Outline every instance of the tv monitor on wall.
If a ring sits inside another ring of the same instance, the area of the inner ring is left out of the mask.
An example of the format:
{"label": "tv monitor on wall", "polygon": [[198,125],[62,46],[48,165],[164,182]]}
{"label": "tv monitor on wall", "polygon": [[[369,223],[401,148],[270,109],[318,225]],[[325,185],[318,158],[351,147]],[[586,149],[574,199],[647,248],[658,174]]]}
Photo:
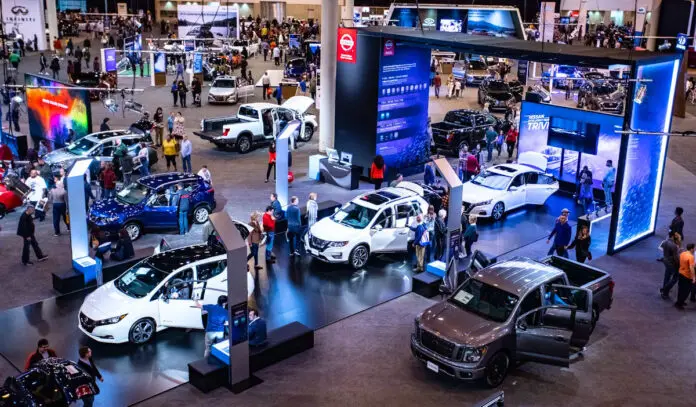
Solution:
{"label": "tv monitor on wall", "polygon": [[33,139],[46,139],[58,146],[64,145],[68,137],[69,130],[73,130],[75,134],[73,141],[82,138],[91,132],[91,114],[89,94],[86,90],[73,89],[72,85],[52,80],[48,78],[29,74],[25,74],[25,84],[31,86],[26,89],[26,104],[27,108],[30,134]]}
{"label": "tv monitor on wall", "polygon": [[441,19],[440,24],[439,31],[450,32],[462,32],[463,23],[462,20],[446,19]]}
{"label": "tv monitor on wall", "polygon": [[558,117],[550,117],[548,137],[548,145],[561,148],[568,149],[586,154],[596,155],[600,128],[599,124],[590,123]]}

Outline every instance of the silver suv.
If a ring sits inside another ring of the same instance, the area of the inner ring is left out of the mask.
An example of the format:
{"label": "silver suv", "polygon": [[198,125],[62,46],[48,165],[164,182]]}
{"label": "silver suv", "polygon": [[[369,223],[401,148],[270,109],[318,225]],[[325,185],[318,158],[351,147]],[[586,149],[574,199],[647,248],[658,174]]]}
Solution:
{"label": "silver suv", "polygon": [[246,81],[235,76],[220,76],[214,79],[208,94],[208,103],[220,103],[235,104],[242,98],[250,96],[253,96],[254,84],[247,84]]}

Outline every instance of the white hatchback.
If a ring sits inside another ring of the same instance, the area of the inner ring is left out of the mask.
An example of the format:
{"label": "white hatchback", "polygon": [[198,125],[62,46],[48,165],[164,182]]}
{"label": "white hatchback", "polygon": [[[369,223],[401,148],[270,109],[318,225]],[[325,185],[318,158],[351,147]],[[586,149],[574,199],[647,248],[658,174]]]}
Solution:
{"label": "white hatchback", "polygon": [[313,257],[329,263],[349,263],[355,270],[364,267],[372,253],[406,252],[412,235],[407,224],[408,218],[414,219],[417,214],[423,215],[427,212],[428,204],[423,198],[423,191],[421,187],[410,182],[402,182],[396,187],[390,187],[363,194],[348,202],[334,214],[317,222],[309,231],[305,240],[305,248]]}
{"label": "white hatchback", "polygon": [[[116,279],[103,285],[87,296],[79,312],[78,323],[79,329],[85,334],[98,342],[111,343],[122,343],[129,342],[137,344],[148,342],[156,332],[169,328],[203,329],[201,310],[194,307],[196,301],[205,304],[216,304],[219,296],[227,293],[227,256],[222,247],[213,248],[207,245],[195,245],[166,251],[144,259],[132,267]],[[247,272],[248,295],[252,294],[255,286],[253,277]]]}

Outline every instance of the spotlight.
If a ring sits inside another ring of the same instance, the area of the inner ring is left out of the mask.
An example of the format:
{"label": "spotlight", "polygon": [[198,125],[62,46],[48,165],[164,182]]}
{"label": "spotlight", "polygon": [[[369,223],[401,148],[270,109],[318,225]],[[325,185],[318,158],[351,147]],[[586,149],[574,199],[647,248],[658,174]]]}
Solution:
{"label": "spotlight", "polygon": [[113,99],[111,98],[106,98],[108,99],[104,99],[103,104],[106,110],[112,113],[117,113],[119,109],[118,103]]}
{"label": "spotlight", "polygon": [[137,102],[133,99],[127,99],[129,100],[125,100],[124,109],[127,110],[140,114],[143,114],[145,111],[144,106],[138,102]]}
{"label": "spotlight", "polygon": [[638,89],[635,96],[634,101],[637,104],[641,104],[647,93],[647,87],[645,84],[641,84]]}

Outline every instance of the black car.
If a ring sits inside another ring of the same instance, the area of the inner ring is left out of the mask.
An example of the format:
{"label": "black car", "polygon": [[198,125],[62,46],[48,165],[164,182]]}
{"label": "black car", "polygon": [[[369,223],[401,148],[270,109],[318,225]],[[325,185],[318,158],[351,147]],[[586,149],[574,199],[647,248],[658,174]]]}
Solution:
{"label": "black car", "polygon": [[474,110],[462,109],[448,112],[442,122],[433,123],[431,126],[433,133],[433,141],[437,150],[444,150],[457,156],[460,150],[465,146],[472,148],[478,144],[482,146],[486,146],[485,133],[489,126],[493,126],[496,131],[503,130],[505,133],[510,127],[511,123],[507,121],[500,119],[489,113]]}
{"label": "black car", "polygon": [[285,67],[285,78],[291,78],[298,79],[302,77],[306,73],[308,69],[308,64],[304,58],[295,58],[288,61]]}
{"label": "black car", "polygon": [[507,83],[510,89],[510,90],[515,97],[515,101],[519,102],[522,100],[524,91],[524,87],[520,81],[518,80],[508,81]]}
{"label": "black car", "polygon": [[58,358],[50,358],[41,361],[25,372],[15,377],[7,378],[4,385],[0,390],[0,407],[10,406],[17,407],[64,407],[76,402],[86,396],[97,395],[100,391],[93,378],[85,372],[74,362]]}
{"label": "black car", "polygon": [[[90,88],[104,88],[105,90],[109,88],[107,85],[107,76],[102,77],[102,74],[98,72],[80,72],[82,73],[73,74],[73,82],[78,86]],[[95,101],[100,99],[100,94],[105,94],[105,92],[94,90],[89,91],[90,100]],[[116,84],[111,84],[110,84],[112,88]]]}
{"label": "black car", "polygon": [[481,105],[488,103],[490,111],[498,110],[499,111],[504,111],[513,106],[518,101],[507,82],[500,80],[484,80],[479,87],[478,94],[478,100]]}
{"label": "black car", "polygon": [[583,108],[587,107],[588,109],[611,113],[619,114],[623,112],[625,102],[626,94],[623,88],[609,82],[586,82],[581,87],[578,93],[578,108]]}

